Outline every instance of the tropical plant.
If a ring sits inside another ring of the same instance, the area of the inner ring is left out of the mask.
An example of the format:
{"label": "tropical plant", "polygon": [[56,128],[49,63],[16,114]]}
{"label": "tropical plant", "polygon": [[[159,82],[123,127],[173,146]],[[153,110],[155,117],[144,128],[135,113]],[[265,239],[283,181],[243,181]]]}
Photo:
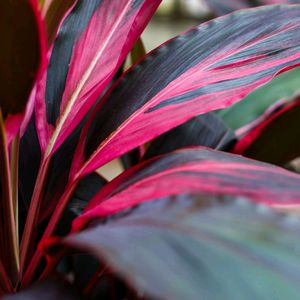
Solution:
{"label": "tropical plant", "polygon": [[[297,218],[275,212],[274,208],[300,204],[300,175],[280,167],[300,155],[296,130],[299,99],[282,101],[253,123],[234,134],[212,110],[229,107],[277,75],[300,64],[300,5],[269,6],[237,12],[200,25],[171,40],[144,56],[140,35],[160,4],[161,0],[44,0],[37,3],[33,0],[0,2],[0,32],[3,40],[0,50],[0,94],[1,100],[0,129],[1,163],[0,292],[4,299],[126,299],[297,299],[299,295],[300,258],[299,225]],[[109,182],[99,175],[99,168],[120,156],[126,163],[127,170]],[[131,52],[135,64],[123,73],[124,61]],[[285,133],[278,135],[278,124],[282,125]],[[264,163],[270,156],[272,164]]]}

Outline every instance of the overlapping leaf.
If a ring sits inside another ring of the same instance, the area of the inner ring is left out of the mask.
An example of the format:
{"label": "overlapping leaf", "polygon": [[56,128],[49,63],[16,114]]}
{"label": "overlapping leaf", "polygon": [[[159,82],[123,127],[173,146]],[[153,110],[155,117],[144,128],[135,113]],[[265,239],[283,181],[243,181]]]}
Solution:
{"label": "overlapping leaf", "polygon": [[271,106],[281,99],[286,99],[295,95],[300,89],[300,68],[298,67],[276,77],[270,82],[254,91],[241,101],[226,109],[221,110],[217,113],[222,119],[226,125],[233,129],[238,129],[241,127],[245,126],[261,117]]}
{"label": "overlapping leaf", "polygon": [[248,1],[244,0],[225,0],[227,1],[221,0],[207,0],[205,1],[210,9],[216,14],[221,16],[239,9],[247,8],[251,7],[250,3]]}
{"label": "overlapping leaf", "polygon": [[226,107],[240,100],[257,87],[265,83],[278,73],[300,63],[300,36],[299,32],[300,6],[269,6],[261,8],[241,11],[203,24],[172,40],[155,50],[125,75],[106,98],[99,103],[97,112],[87,138],[86,156],[93,154],[84,167],[83,173],[88,173],[112,159],[151,139],[199,114]]}
{"label": "overlapping leaf", "polygon": [[258,124],[235,145],[232,151],[239,154],[259,160],[268,162],[270,163],[282,165],[293,159],[297,158],[300,154],[299,130],[300,108],[300,101],[299,97],[297,99],[288,105],[286,105],[265,118],[262,122]]}
{"label": "overlapping leaf", "polygon": [[[37,108],[39,128],[39,136],[44,150],[51,135],[50,145],[47,150],[48,155],[59,146],[79,123],[111,80],[126,57],[135,42],[145,27],[161,0],[123,0],[119,1],[103,0],[79,0],[64,21],[54,45],[48,71],[38,93],[38,104]],[[53,134],[47,123],[55,126]],[[44,126],[40,125],[44,119]],[[46,100],[44,104],[44,92]]]}
{"label": "overlapping leaf", "polygon": [[278,4],[298,4],[299,2],[299,0],[260,0],[261,3],[265,5]]}
{"label": "overlapping leaf", "polygon": [[71,7],[73,6],[76,1],[77,0],[63,0],[65,1],[57,0],[51,0],[49,1],[44,1],[43,5],[42,6],[42,10],[45,21],[48,40],[48,46],[51,46],[55,38],[60,24],[63,18]]}
{"label": "overlapping leaf", "polygon": [[247,159],[239,156],[201,147],[177,151],[148,161],[138,165],[124,172],[108,184],[92,199],[82,215],[75,219],[74,229],[82,228],[91,218],[107,216],[132,207],[143,202],[156,198],[165,197],[172,195],[188,193],[203,193],[213,195],[242,195],[254,201],[266,203],[270,205],[285,205],[299,203],[300,192],[299,188],[300,176],[275,166]]}
{"label": "overlapping leaf", "polygon": [[89,202],[103,186],[107,183],[105,179],[95,173],[92,173],[80,181],[70,201],[69,202],[64,214],[62,217],[60,222],[56,230],[56,234],[67,234],[71,228],[72,221],[81,214],[86,206]]}
{"label": "overlapping leaf", "polygon": [[209,113],[196,117],[183,124],[160,136],[150,143],[151,144],[143,157],[143,160],[148,159],[157,155],[165,154],[178,149],[191,146],[205,146],[214,149],[225,150],[232,146],[235,141],[234,133],[215,115],[210,113]]}
{"label": "overlapping leaf", "polygon": [[90,252],[106,263],[124,279],[138,290],[140,295],[153,297],[159,299],[204,299],[208,300],[227,299],[235,300],[246,299],[297,299],[300,294],[299,284],[300,272],[300,260],[299,221],[289,220],[266,209],[245,203],[234,203],[203,208],[204,199],[200,197],[186,197],[180,201],[173,199],[166,202],[157,201],[153,209],[153,202],[147,206],[139,208],[126,217],[68,237],[64,241],[69,245]]}
{"label": "overlapping leaf", "polygon": [[299,4],[299,0],[225,0],[227,1],[221,0],[205,0],[208,6],[212,11],[214,13],[217,15],[221,16],[239,9],[248,8],[256,6],[266,5],[283,4]]}

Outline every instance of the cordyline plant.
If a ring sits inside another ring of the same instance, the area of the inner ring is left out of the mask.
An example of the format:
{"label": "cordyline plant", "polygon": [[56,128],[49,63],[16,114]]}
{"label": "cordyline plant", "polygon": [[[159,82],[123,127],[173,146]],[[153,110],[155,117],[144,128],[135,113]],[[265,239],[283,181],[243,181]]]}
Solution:
{"label": "cordyline plant", "polygon": [[[281,167],[300,155],[299,137],[289,133],[290,128],[298,128],[300,99],[282,100],[253,122],[237,131],[238,137],[211,111],[227,107],[241,100],[253,90],[269,81],[275,76],[300,64],[300,5],[277,5],[239,11],[200,25],[167,42],[143,57],[140,36],[161,1],[157,0],[47,0],[37,3],[32,0],[0,1],[0,31],[2,39],[0,50],[0,146],[1,160],[0,294],[6,299],[154,299],[299,299],[300,256],[299,223],[296,218],[276,213],[266,206],[287,206],[300,204],[300,176]],[[97,169],[120,156],[129,168],[109,183],[98,174]],[[123,74],[124,61],[130,53],[137,63]]]}

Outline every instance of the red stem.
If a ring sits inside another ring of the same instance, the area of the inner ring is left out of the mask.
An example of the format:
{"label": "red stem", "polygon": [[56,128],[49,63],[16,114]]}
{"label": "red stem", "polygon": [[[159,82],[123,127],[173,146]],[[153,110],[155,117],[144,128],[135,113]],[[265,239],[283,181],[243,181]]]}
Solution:
{"label": "red stem", "polygon": [[41,198],[45,184],[46,180],[47,172],[49,167],[50,161],[49,157],[43,160],[38,173],[36,183],[27,216],[21,243],[20,251],[21,269],[22,274],[26,268],[26,264],[28,260],[28,257],[34,241],[33,234],[36,228],[38,221],[39,212],[41,203]]}
{"label": "red stem", "polygon": [[6,240],[7,245],[6,252],[6,259],[4,262],[8,270],[11,280],[14,285],[17,283],[19,275],[19,247],[18,249],[19,242],[17,239],[17,233],[16,226],[15,213],[13,199],[11,177],[10,164],[8,150],[8,145],[6,135],[5,126],[1,110],[0,111],[0,158],[2,170],[1,178],[2,184],[3,200],[2,198],[4,217],[3,216],[4,226],[4,230],[3,235]]}
{"label": "red stem", "polygon": [[[78,180],[79,179],[73,179],[75,180],[71,180],[67,186],[65,191],[58,202],[58,203],[55,209],[48,225],[45,230],[43,235],[41,239],[41,241],[50,237],[53,233],[64,211],[73,192],[77,184]],[[29,264],[24,276],[22,280],[22,286],[27,286],[33,278],[35,274],[37,268],[42,258],[42,252],[38,249],[37,249],[34,254]]]}

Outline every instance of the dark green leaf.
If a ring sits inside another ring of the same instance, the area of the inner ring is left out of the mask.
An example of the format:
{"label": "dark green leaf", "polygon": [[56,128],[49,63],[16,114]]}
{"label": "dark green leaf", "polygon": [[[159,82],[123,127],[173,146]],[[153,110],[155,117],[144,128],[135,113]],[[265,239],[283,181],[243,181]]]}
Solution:
{"label": "dark green leaf", "polygon": [[237,129],[253,121],[262,115],[266,110],[269,106],[273,104],[280,99],[289,97],[293,96],[296,92],[300,90],[300,67],[282,74],[275,78],[269,83],[261,87],[250,94],[242,101],[233,105],[227,109],[222,110],[217,113],[229,127],[233,129]]}

